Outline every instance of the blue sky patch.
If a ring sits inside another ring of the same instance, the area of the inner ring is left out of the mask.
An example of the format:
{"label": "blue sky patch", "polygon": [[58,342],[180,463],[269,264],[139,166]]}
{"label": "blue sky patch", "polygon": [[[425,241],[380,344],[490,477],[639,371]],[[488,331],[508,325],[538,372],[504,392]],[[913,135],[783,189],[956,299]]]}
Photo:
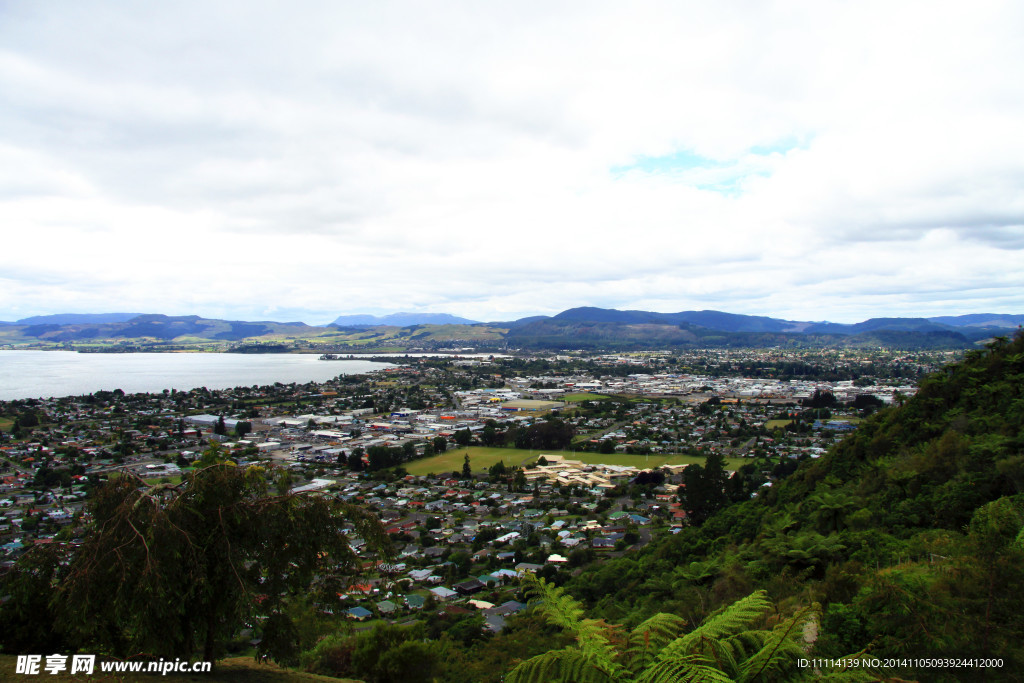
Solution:
{"label": "blue sky patch", "polygon": [[636,170],[648,173],[663,173],[702,168],[720,168],[724,164],[701,156],[689,150],[682,150],[670,155],[652,157],[648,156],[640,156],[631,164],[611,167],[612,174],[619,175],[631,171]]}
{"label": "blue sky patch", "polygon": [[610,170],[613,176],[617,178],[634,171],[655,175],[677,175],[697,188],[730,195],[742,192],[744,180],[749,177],[770,175],[768,168],[758,168],[757,164],[743,163],[751,156],[767,157],[776,154],[784,154],[793,149],[806,147],[806,141],[801,141],[794,136],[780,140],[773,144],[753,147],[735,159],[720,161],[704,157],[691,150],[681,150],[664,156],[638,156],[632,164],[613,166]]}

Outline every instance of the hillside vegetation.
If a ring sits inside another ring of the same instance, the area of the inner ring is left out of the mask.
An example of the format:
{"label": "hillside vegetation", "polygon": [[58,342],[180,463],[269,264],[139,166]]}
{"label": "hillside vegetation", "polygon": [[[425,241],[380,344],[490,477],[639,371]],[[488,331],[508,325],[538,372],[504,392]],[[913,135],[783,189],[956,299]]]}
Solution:
{"label": "hillside vegetation", "polygon": [[[751,501],[732,506],[659,545],[580,574],[566,588],[589,603],[596,616],[633,625],[657,612],[674,612],[696,622],[711,609],[764,587],[783,610],[818,601],[824,609],[814,653],[829,658],[867,649],[876,657],[1001,657],[1004,668],[990,672],[989,680],[1021,680],[1024,626],[1024,495],[1024,335],[1012,341],[1001,339],[923,381],[917,397],[874,416],[820,460],[808,462],[781,484]],[[980,680],[985,672],[898,666],[898,674],[928,680]]]}

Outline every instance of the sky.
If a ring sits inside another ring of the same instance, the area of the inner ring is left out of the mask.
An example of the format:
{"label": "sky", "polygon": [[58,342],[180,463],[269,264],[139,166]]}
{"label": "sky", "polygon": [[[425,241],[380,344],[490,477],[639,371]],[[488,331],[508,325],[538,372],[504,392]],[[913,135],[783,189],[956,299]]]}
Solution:
{"label": "sky", "polygon": [[872,317],[1024,312],[1024,3],[1011,1],[605,2],[403,2],[178,0],[162,3],[0,0],[0,321],[51,313],[124,311],[322,324],[350,313],[445,312],[480,321],[505,320],[587,306],[668,312],[709,309],[790,319],[855,322]]}

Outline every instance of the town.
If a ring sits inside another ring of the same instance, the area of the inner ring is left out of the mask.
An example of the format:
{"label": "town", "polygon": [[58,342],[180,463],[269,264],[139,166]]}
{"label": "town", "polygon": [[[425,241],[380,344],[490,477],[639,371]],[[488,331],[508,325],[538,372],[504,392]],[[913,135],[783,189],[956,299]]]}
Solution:
{"label": "town", "polygon": [[[557,582],[587,565],[640,548],[658,536],[678,532],[694,512],[686,501],[687,467],[720,463],[730,480],[725,492],[734,500],[760,495],[804,459],[817,457],[876,408],[913,395],[917,378],[952,360],[952,352],[784,351],[767,349],[601,355],[565,352],[552,355],[389,358],[390,367],[365,375],[342,375],[329,382],[131,394],[104,391],[85,396],[11,401],[0,405],[0,560],[6,568],[34,544],[61,544],[73,549],[84,532],[90,492],[107,478],[133,472],[148,485],[174,487],[197,462],[214,458],[262,468],[282,492],[334,496],[377,513],[396,551],[387,561],[367,557],[365,577],[317,608],[363,627],[379,622],[436,621],[438,614],[473,631],[502,631],[507,617],[523,608],[515,579],[528,571]],[[364,542],[354,536],[350,543],[358,553]]]}

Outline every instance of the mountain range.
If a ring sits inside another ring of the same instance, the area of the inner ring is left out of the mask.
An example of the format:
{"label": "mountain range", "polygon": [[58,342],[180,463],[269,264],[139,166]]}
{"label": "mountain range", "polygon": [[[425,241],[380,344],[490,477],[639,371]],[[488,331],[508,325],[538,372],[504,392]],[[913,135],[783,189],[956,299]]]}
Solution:
{"label": "mountain range", "polygon": [[355,315],[342,315],[334,320],[331,325],[347,327],[397,326],[402,327],[410,325],[435,324],[441,325],[448,324],[478,324],[478,322],[444,313],[413,313],[402,312],[381,316],[361,314]]}
{"label": "mountain range", "polygon": [[533,316],[509,322],[481,323],[443,313],[398,313],[386,316],[342,315],[326,326],[311,326],[302,322],[234,321],[155,314],[66,314],[26,318],[13,323],[0,323],[0,343],[11,347],[44,344],[81,344],[124,343],[134,340],[146,344],[197,344],[222,343],[273,344],[280,350],[298,341],[358,349],[422,347],[460,341],[488,347],[608,349],[612,350],[698,346],[861,345],[882,345],[912,348],[969,347],[981,340],[1006,334],[1024,323],[1024,315],[986,313],[926,318],[873,318],[854,324],[789,320],[708,310],[671,313],[579,307],[551,316]]}

